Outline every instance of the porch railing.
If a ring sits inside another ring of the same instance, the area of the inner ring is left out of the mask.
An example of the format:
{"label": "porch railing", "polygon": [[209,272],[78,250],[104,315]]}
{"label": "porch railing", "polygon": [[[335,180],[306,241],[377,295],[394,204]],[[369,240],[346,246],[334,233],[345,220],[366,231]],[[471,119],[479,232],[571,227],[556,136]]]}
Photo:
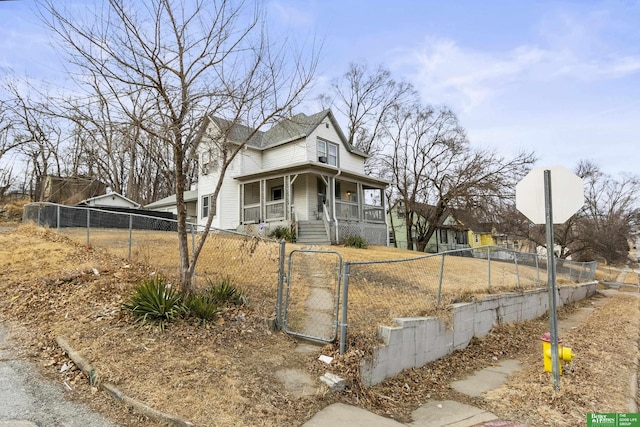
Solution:
{"label": "porch railing", "polygon": [[285,206],[284,201],[270,201],[266,203],[266,220],[285,220]]}
{"label": "porch railing", "polygon": [[252,205],[245,205],[243,208],[243,219],[244,223],[255,223],[259,222],[260,218],[260,204],[254,204]]}
{"label": "porch railing", "polygon": [[368,205],[364,205],[364,220],[368,222],[381,222],[381,223],[385,222],[384,210],[381,206]]}
{"label": "porch railing", "polygon": [[[336,215],[338,219],[346,220],[359,221],[360,219],[359,210],[359,206],[357,202],[336,201]],[[364,205],[363,212],[363,218],[365,222],[385,223],[384,210],[382,207],[373,205]]]}
{"label": "porch railing", "polygon": [[336,201],[336,217],[339,219],[346,220],[359,221],[360,217],[359,218],[358,203],[352,202]]}

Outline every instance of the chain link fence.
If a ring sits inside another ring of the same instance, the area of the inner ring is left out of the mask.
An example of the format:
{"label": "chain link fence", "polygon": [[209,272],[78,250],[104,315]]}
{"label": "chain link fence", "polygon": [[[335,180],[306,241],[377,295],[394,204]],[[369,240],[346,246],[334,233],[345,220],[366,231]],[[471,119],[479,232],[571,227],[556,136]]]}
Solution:
{"label": "chain link fence", "polygon": [[[349,335],[360,333],[374,333],[378,325],[389,324],[395,317],[416,317],[441,313],[452,303],[481,299],[484,295],[527,290],[547,286],[547,260],[545,256],[492,247],[473,248],[426,255],[403,260],[344,262],[335,253],[295,254],[293,273],[286,270],[287,249],[284,242],[223,230],[211,229],[200,254],[195,273],[196,287],[228,279],[245,294],[256,314],[269,318],[275,314],[280,328],[288,320],[286,329],[299,335],[332,338],[334,331],[339,330],[342,349],[346,340],[347,321]],[[168,218],[82,207],[74,207],[45,203],[35,203],[24,206],[23,220],[49,227],[90,248],[103,248],[126,260],[147,265],[171,280],[178,280],[180,264],[178,246],[177,221]],[[565,260],[556,260],[557,284],[591,281],[595,278],[596,262],[582,263]],[[191,254],[204,235],[204,228],[189,223],[187,243]],[[285,304],[290,308],[289,317],[285,320]],[[325,318],[330,316],[332,324],[327,328]],[[343,272],[341,292],[339,271]],[[326,330],[316,327],[320,322]]]}
{"label": "chain link fence", "polygon": [[[453,303],[482,299],[484,295],[523,291],[547,286],[547,260],[545,256],[492,247],[480,247],[446,252],[409,259],[390,261],[346,262],[344,285],[349,293],[347,306],[349,334],[372,333],[381,324],[391,324],[392,318],[405,317],[418,317],[438,314]],[[594,280],[597,262],[583,263],[557,259],[556,281],[559,285]]]}
{"label": "chain link fence", "polygon": [[[46,203],[32,203],[24,207],[23,222],[32,221],[39,225],[48,227],[89,248],[102,248],[125,260],[149,266],[171,281],[178,282],[180,263],[178,245],[177,220],[166,218],[166,213],[149,212],[153,216],[83,207],[75,207]],[[200,253],[195,272],[194,281],[196,287],[205,287],[209,281],[216,283],[227,279],[244,293],[256,313],[267,318],[273,316],[276,308],[281,267],[280,242],[259,236],[253,236],[212,228]],[[204,235],[204,227],[188,223],[187,245],[191,254]]]}

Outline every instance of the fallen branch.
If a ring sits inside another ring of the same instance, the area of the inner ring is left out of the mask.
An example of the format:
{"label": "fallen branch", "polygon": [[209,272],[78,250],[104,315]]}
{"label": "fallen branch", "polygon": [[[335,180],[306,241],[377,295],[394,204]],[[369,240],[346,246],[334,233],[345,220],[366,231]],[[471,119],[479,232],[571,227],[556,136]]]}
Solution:
{"label": "fallen branch", "polygon": [[167,414],[157,410],[136,399],[126,396],[112,384],[108,383],[102,383],[101,388],[111,395],[114,399],[122,402],[131,407],[138,412],[151,418],[168,423],[171,425],[179,427],[190,427],[194,425],[190,422],[185,420],[177,416]]}
{"label": "fallen branch", "polygon": [[89,379],[91,386],[97,385],[98,372],[77,352],[71,348],[67,341],[65,337],[61,336],[56,338],[56,342],[75,364]]}
{"label": "fallen branch", "polygon": [[[116,400],[121,402],[131,407],[140,413],[149,417],[169,424],[178,427],[193,427],[192,423],[177,416],[167,414],[152,408],[139,400],[126,396],[112,384],[108,383],[102,383],[99,387],[109,394]],[[56,342],[75,364],[89,379],[92,386],[97,385],[98,372],[91,364],[69,345],[65,337],[61,336],[56,338]]]}

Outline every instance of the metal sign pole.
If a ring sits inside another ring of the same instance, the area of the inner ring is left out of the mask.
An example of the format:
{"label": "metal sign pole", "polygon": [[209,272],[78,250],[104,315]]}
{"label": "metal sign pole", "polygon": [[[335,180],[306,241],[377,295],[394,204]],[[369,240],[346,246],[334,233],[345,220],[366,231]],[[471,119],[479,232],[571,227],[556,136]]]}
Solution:
{"label": "metal sign pole", "polygon": [[548,285],[551,349],[553,384],[554,389],[557,393],[560,388],[559,361],[557,321],[556,296],[556,268],[554,248],[554,236],[552,206],[551,171],[545,169],[544,175],[545,210],[546,222]]}

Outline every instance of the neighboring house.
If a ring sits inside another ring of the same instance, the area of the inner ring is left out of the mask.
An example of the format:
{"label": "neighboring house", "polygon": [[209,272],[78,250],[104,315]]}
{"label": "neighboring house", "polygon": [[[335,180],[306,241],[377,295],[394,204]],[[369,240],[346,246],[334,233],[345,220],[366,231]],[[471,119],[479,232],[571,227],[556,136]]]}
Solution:
{"label": "neighboring house", "polygon": [[106,193],[107,185],[97,180],[83,177],[61,177],[49,175],[37,177],[34,198],[34,202],[47,202],[71,205],[75,205],[83,200]]}
{"label": "neighboring house", "polygon": [[507,232],[503,230],[494,230],[493,237],[496,246],[500,247],[505,249],[512,250],[519,252],[529,252],[533,253],[536,252],[536,245],[532,242],[527,239],[512,235]]}
{"label": "neighboring house", "polygon": [[[175,194],[159,200],[155,202],[145,205],[144,209],[163,212],[169,212],[177,216],[176,196]],[[197,214],[198,191],[196,190],[184,191],[184,198],[187,210],[187,222],[196,223],[198,219]]]}
{"label": "neighboring house", "polygon": [[[441,219],[438,223],[435,231],[425,246],[425,252],[434,253],[442,252],[452,250],[469,248],[469,230],[448,211]],[[406,220],[406,209],[402,201],[397,201],[389,212],[389,222],[392,229],[392,235],[398,248],[406,249],[408,247],[407,243]],[[423,218],[429,216],[429,211],[436,208],[430,205],[420,203],[414,208],[416,214]],[[416,249],[415,241],[416,237],[414,232],[413,238],[414,244],[414,249]],[[419,219],[414,218],[414,222]]]}
{"label": "neighboring house", "polygon": [[494,238],[495,228],[494,223],[488,222],[480,222],[469,212],[461,210],[455,210],[454,213],[455,217],[461,226],[468,229],[468,241],[469,247],[474,248],[484,246],[495,246],[496,242]]}
{"label": "neighboring house", "polygon": [[78,206],[95,207],[122,208],[136,209],[140,208],[140,204],[116,192],[110,192],[102,195],[89,198],[82,201],[77,204]]}
{"label": "neighboring house", "polygon": [[[275,125],[267,131],[258,131],[214,117],[208,117],[200,134],[197,147],[199,163],[196,220],[199,225],[205,225],[209,215],[213,215],[213,228],[247,231],[258,229],[265,233],[276,226],[294,226],[297,231],[297,241],[303,243],[340,243],[348,236],[359,235],[371,244],[386,245],[388,235],[383,197],[387,182],[364,174],[364,161],[368,156],[349,144],[329,109],[310,116],[298,114]],[[220,175],[221,159],[215,140],[226,135],[225,143],[242,144],[251,133],[255,133],[229,166],[216,204],[216,212],[211,211],[211,198]],[[170,205],[158,206],[159,201],[146,206],[151,209],[168,209]]]}

